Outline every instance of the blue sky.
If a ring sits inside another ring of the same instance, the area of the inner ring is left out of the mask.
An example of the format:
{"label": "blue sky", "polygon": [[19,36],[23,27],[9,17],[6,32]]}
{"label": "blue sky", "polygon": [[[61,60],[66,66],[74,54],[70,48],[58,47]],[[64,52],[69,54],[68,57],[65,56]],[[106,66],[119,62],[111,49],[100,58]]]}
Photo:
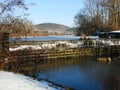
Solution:
{"label": "blue sky", "polygon": [[[72,26],[70,27],[74,26],[74,17],[83,6],[83,0],[32,0],[32,3],[36,4],[31,6],[30,6],[28,11],[27,11],[30,15],[28,17],[29,20],[33,21],[34,24],[44,23],[49,22],[63,24],[68,26]],[[31,0],[27,0],[27,4],[29,1]]]}

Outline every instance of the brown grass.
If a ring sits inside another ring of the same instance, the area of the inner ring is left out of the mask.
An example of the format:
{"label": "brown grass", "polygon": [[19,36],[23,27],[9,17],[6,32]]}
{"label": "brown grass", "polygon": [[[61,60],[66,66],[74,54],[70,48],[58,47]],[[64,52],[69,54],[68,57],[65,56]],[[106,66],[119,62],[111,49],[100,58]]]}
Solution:
{"label": "brown grass", "polygon": [[14,37],[27,36],[49,36],[49,34],[45,33],[43,33],[39,34],[41,33],[32,34],[28,33],[30,34],[10,34],[10,37]]}

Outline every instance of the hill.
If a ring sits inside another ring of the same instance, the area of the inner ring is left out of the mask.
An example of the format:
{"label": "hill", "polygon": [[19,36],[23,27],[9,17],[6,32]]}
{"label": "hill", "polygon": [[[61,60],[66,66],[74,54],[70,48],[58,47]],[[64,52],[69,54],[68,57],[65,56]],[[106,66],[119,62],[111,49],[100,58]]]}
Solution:
{"label": "hill", "polygon": [[70,32],[68,30],[70,27],[60,24],[52,23],[41,23],[43,24],[39,24],[35,25],[37,31],[46,32],[52,34],[70,34]]}

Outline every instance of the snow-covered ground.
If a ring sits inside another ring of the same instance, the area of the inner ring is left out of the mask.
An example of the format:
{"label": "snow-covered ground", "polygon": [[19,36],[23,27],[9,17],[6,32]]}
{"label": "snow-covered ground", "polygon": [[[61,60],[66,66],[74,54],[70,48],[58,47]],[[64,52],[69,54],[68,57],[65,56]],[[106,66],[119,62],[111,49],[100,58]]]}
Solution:
{"label": "snow-covered ground", "polygon": [[59,90],[59,88],[55,88],[49,85],[50,83],[43,81],[40,82],[36,80],[34,80],[31,78],[23,75],[17,74],[15,74],[11,72],[0,71],[0,90]]}

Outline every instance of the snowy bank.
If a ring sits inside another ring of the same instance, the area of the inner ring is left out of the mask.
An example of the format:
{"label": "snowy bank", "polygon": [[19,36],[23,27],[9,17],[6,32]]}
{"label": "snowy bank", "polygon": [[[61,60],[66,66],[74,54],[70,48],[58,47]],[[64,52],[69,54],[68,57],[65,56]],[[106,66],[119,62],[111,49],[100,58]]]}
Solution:
{"label": "snowy bank", "polygon": [[49,83],[48,83],[44,81],[42,82],[43,81],[40,82],[36,80],[34,80],[31,78],[23,75],[17,74],[11,73],[13,72],[8,72],[0,71],[0,90],[59,90],[55,88],[49,86]]}

